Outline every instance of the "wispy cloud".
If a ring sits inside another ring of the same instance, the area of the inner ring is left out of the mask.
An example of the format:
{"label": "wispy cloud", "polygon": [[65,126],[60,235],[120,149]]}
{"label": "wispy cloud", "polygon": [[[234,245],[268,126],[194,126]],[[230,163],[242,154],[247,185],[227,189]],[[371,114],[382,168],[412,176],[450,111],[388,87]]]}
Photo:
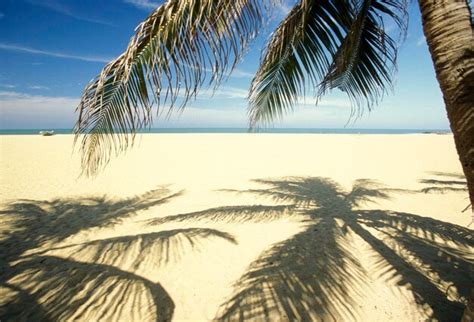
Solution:
{"label": "wispy cloud", "polygon": [[287,16],[288,14],[294,6],[295,6],[296,2],[295,0],[282,0],[277,8],[276,15],[277,13],[277,18],[280,19]]}
{"label": "wispy cloud", "polygon": [[[235,69],[234,69],[230,75],[230,78],[253,78],[254,76],[254,74],[246,71],[241,70],[237,68]],[[208,73],[214,74],[214,70],[211,68],[200,68],[193,66],[192,65],[183,63],[183,64],[180,65],[183,66],[197,70],[202,70]]]}
{"label": "wispy cloud", "polygon": [[421,46],[425,44],[426,43],[426,39],[425,36],[420,36],[417,41],[416,44],[417,46]]}
{"label": "wispy cloud", "polygon": [[225,109],[215,109],[199,107],[188,107],[181,113],[172,113],[169,119],[159,118],[155,119],[153,126],[156,127],[198,127],[232,127],[245,128],[247,125],[246,109],[237,109],[233,108]]}
{"label": "wispy cloud", "polygon": [[17,86],[10,84],[0,84],[0,87],[11,89],[15,88]]}
{"label": "wispy cloud", "polygon": [[97,62],[104,63],[108,62],[113,59],[110,57],[93,56],[81,55],[70,54],[59,52],[43,50],[33,48],[14,44],[0,43],[0,50],[6,50],[34,54],[38,55],[42,55],[61,58],[68,59],[72,59],[90,62]]}
{"label": "wispy cloud", "polygon": [[40,128],[44,127],[55,128],[72,128],[75,121],[75,109],[79,101],[79,98],[63,97],[55,97],[36,95],[32,95],[11,91],[0,91],[0,112],[2,116],[0,119],[0,128]]}
{"label": "wispy cloud", "polygon": [[210,89],[207,89],[200,91],[198,95],[198,99],[201,98],[208,98],[206,99],[213,98],[234,99],[238,98],[245,99],[248,95],[248,90],[240,88],[223,86],[214,91],[214,90]]}
{"label": "wispy cloud", "polygon": [[0,12],[0,19],[3,19],[5,16],[6,15]]}
{"label": "wispy cloud", "polygon": [[57,0],[28,0],[28,2],[34,5],[41,6],[62,14],[71,17],[75,19],[93,23],[98,24],[109,26],[116,26],[108,21],[86,15],[73,11],[70,7],[66,6],[64,2],[60,2]]}
{"label": "wispy cloud", "polygon": [[350,108],[351,106],[350,102],[348,99],[338,98],[323,98],[319,101],[318,101],[314,98],[299,97],[297,102],[296,105],[302,107],[318,107],[341,108]]}
{"label": "wispy cloud", "polygon": [[50,90],[50,88],[46,86],[38,85],[32,85],[27,87],[29,88],[27,89],[40,90]]}
{"label": "wispy cloud", "polygon": [[252,78],[256,75],[253,73],[248,72],[238,69],[236,69],[232,72],[231,77],[238,78]]}
{"label": "wispy cloud", "polygon": [[157,8],[162,2],[147,0],[124,0],[124,2],[132,5],[138,8],[146,10],[152,10]]}

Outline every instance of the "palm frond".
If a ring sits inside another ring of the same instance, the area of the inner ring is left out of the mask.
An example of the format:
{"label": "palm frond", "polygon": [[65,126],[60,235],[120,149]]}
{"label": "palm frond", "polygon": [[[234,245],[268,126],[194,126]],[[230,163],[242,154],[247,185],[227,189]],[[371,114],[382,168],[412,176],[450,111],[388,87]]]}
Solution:
{"label": "palm frond", "polygon": [[259,124],[267,124],[276,118],[280,118],[284,113],[292,109],[308,83],[315,86],[329,68],[331,56],[335,53],[344,36],[344,32],[351,21],[351,11],[347,1],[336,1],[326,0],[320,1],[302,0],[295,5],[273,34],[262,57],[259,69],[252,82],[249,98],[249,106],[250,128],[255,127]]}
{"label": "palm frond", "polygon": [[360,107],[361,97],[366,99],[370,108],[372,102],[376,102],[380,95],[390,83],[392,68],[395,64],[397,44],[384,30],[383,19],[393,19],[401,30],[406,30],[406,4],[404,0],[356,0],[352,1],[334,0],[319,1],[309,0],[301,0],[288,15],[272,36],[251,87],[249,107],[250,127],[255,127],[260,124],[267,124],[292,109],[308,86],[321,95],[333,88],[339,88],[348,94],[355,107]]}
{"label": "palm frond", "polygon": [[395,23],[400,31],[401,38],[404,38],[407,26],[407,14],[406,9],[407,5],[405,1],[391,0],[363,0],[359,5],[352,24],[343,42],[336,53],[330,68],[320,85],[319,96],[331,89],[338,88],[346,93],[352,102],[352,117],[356,111],[358,115],[362,114],[364,102],[369,110],[378,102],[388,88],[392,88],[392,77],[395,70],[398,44],[384,29],[383,18],[391,18]]}
{"label": "palm frond", "polygon": [[[116,59],[105,66],[101,73],[86,86],[78,108],[79,118],[75,126],[76,140],[84,133],[81,143],[83,172],[90,176],[107,163],[112,155],[121,152],[133,143],[134,135],[138,129],[152,125],[152,107],[157,106],[157,113],[161,113],[163,109],[170,111],[176,106],[184,107],[189,100],[194,98],[207,79],[209,85],[216,85],[234,68],[247,44],[255,35],[262,24],[267,2],[255,0],[169,0],[153,12],[144,22],[139,25],[125,52]],[[207,77],[210,70],[213,77]]]}

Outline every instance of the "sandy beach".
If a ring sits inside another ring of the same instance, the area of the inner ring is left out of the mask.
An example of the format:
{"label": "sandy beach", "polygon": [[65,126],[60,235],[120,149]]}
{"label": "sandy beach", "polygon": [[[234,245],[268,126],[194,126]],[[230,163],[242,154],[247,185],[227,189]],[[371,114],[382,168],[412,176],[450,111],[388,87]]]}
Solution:
{"label": "sandy beach", "polygon": [[0,136],[0,321],[76,320],[83,321],[253,320],[422,321],[429,319],[459,322],[474,275],[474,244],[470,213],[462,211],[469,202],[452,135],[420,134],[386,135],[312,134],[146,134],[139,137],[135,148],[113,160],[107,168],[94,179],[80,177],[80,156],[72,151],[73,136]]}

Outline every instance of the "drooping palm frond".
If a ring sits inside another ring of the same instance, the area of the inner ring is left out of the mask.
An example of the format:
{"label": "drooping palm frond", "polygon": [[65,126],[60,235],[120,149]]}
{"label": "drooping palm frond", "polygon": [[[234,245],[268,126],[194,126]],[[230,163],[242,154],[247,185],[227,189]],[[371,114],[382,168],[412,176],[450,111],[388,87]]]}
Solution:
{"label": "drooping palm frond", "polygon": [[208,72],[213,76],[209,78],[209,85],[216,85],[234,68],[247,44],[261,27],[267,1],[249,0],[169,0],[153,12],[144,22],[139,25],[125,52],[116,59],[105,66],[101,73],[86,86],[78,108],[79,116],[75,129],[77,141],[79,134],[85,134],[81,141],[83,171],[90,176],[106,164],[113,153],[118,153],[133,143],[134,135],[138,129],[152,125],[152,107],[156,106],[159,114],[164,108],[170,111],[177,105],[183,107],[187,101],[195,97],[200,87],[205,84]]}
{"label": "drooping palm frond", "polygon": [[360,3],[358,11],[345,39],[334,57],[331,67],[321,83],[319,90],[320,96],[330,89],[339,88],[347,94],[353,103],[353,112],[362,113],[362,107],[366,102],[369,111],[373,104],[377,103],[387,88],[392,87],[392,75],[396,67],[397,49],[397,42],[384,31],[383,16],[391,18],[399,29],[403,39],[407,26],[406,0],[365,0]]}
{"label": "drooping palm frond", "polygon": [[348,1],[337,1],[325,0],[321,1],[307,0],[301,0],[292,9],[273,34],[262,57],[259,69],[252,82],[249,97],[249,107],[250,127],[252,128],[260,124],[266,124],[279,117],[292,108],[303,93],[307,83],[314,86],[323,78],[330,65],[330,59],[335,53],[344,36],[345,31],[351,22],[351,11]]}
{"label": "drooping palm frond", "polygon": [[271,38],[257,74],[253,80],[250,94],[249,113],[251,127],[268,123],[292,109],[308,85],[321,95],[333,88],[339,88],[347,93],[357,108],[365,98],[370,109],[371,103],[376,102],[386,87],[390,85],[391,71],[395,65],[397,44],[384,30],[383,19],[393,19],[398,27],[404,30],[406,26],[406,4],[404,0],[356,0],[352,1],[336,0],[317,1],[313,0],[301,0],[293,9],[281,24]]}

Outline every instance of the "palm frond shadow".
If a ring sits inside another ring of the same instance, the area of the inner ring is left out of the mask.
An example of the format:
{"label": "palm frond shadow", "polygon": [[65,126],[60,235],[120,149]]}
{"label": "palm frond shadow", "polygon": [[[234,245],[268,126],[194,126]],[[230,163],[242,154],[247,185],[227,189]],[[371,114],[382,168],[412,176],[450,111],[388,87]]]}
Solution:
{"label": "palm frond shadow", "polygon": [[205,210],[168,216],[155,218],[145,221],[151,225],[159,225],[167,223],[178,222],[219,222],[219,221],[231,223],[256,222],[265,222],[280,218],[286,215],[291,215],[292,206],[282,205],[269,206],[267,205],[245,205],[243,206],[227,206],[211,208]]}
{"label": "palm frond shadow", "polygon": [[[232,235],[215,229],[199,228],[178,229],[117,237],[60,246],[55,244],[81,231],[92,228],[113,226],[143,210],[162,205],[184,192],[172,193],[167,188],[160,188],[136,197],[119,200],[112,200],[108,198],[58,199],[49,201],[20,200],[7,205],[0,213],[3,234],[0,238],[0,318],[8,320],[33,320],[96,319],[119,320],[125,312],[137,320],[169,321],[172,317],[174,309],[173,301],[164,288],[158,283],[151,281],[139,275],[139,269],[158,267],[173,261],[177,261],[189,251],[199,250],[205,240],[217,238],[236,243]],[[49,253],[59,249],[68,250],[69,258],[60,258]]]}
{"label": "palm frond shadow", "polygon": [[286,178],[278,180],[255,180],[267,188],[245,190],[238,193],[250,193],[278,202],[292,203],[294,212],[302,216],[306,224],[306,229],[287,240],[274,245],[249,266],[248,271],[236,282],[233,295],[224,302],[216,317],[217,320],[243,320],[247,319],[270,320],[280,318],[294,320],[330,319],[334,320],[359,319],[356,303],[369,286],[369,273],[363,266],[353,245],[354,235],[375,252],[377,260],[374,268],[378,275],[388,282],[392,281],[410,288],[420,309],[432,318],[446,321],[459,320],[463,311],[463,303],[468,295],[473,267],[471,254],[474,243],[471,229],[412,214],[377,210],[358,210],[357,206],[367,202],[388,198],[390,190],[370,180],[357,180],[349,193],[332,181],[324,178]]}
{"label": "palm frond shadow", "polygon": [[76,199],[56,199],[48,201],[26,200],[20,200],[13,202],[0,210],[0,217],[3,224],[10,233],[1,240],[0,245],[5,251],[6,258],[15,258],[25,251],[39,247],[45,244],[61,241],[85,229],[105,227],[110,227],[119,223],[123,220],[131,217],[139,211],[148,209],[165,203],[183,193],[183,191],[172,193],[166,188],[159,188],[136,197],[119,200],[111,200],[105,196]]}
{"label": "palm frond shadow", "polygon": [[198,251],[205,241],[209,241],[213,238],[219,238],[237,245],[236,239],[229,233],[214,229],[204,228],[188,228],[186,229],[180,229],[166,230],[157,232],[104,239],[80,244],[67,246],[70,251],[74,253],[74,257],[91,262],[115,266],[120,267],[124,269],[136,271],[151,267],[160,267],[172,263],[178,263],[190,250]]}
{"label": "palm frond shadow", "polygon": [[422,179],[419,181],[426,186],[420,190],[424,193],[436,193],[459,192],[468,192],[467,183],[465,177],[461,174],[456,173],[438,172],[429,172],[430,177]]}
{"label": "palm frond shadow", "polygon": [[11,282],[5,283],[2,287],[21,294],[12,297],[0,307],[0,315],[7,319],[29,321],[37,320],[46,321],[71,320],[78,319],[88,320],[92,319],[119,320],[124,312],[140,320],[170,321],[173,313],[174,304],[171,298],[163,287],[158,283],[154,283],[138,275],[127,272],[112,266],[79,262],[52,256],[37,256],[21,263],[14,268],[17,272]]}

